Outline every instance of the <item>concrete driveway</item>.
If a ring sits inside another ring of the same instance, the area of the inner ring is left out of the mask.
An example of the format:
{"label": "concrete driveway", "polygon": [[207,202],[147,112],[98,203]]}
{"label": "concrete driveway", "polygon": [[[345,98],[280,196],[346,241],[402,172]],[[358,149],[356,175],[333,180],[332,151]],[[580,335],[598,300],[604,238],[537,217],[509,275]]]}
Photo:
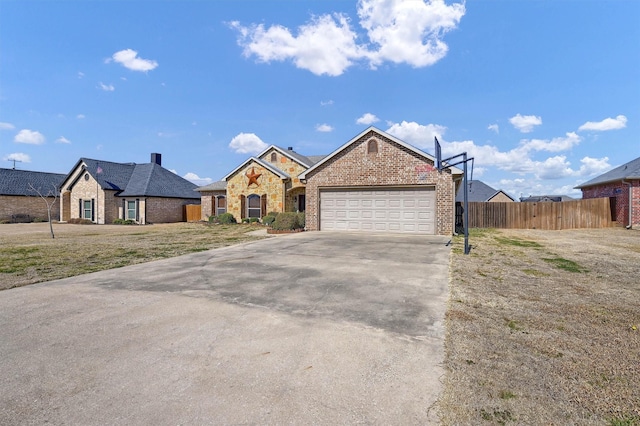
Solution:
{"label": "concrete driveway", "polygon": [[309,232],[275,238],[0,292],[0,424],[173,424],[425,424],[437,422],[436,402],[443,372],[443,324],[448,285],[449,248],[445,237],[348,234]]}

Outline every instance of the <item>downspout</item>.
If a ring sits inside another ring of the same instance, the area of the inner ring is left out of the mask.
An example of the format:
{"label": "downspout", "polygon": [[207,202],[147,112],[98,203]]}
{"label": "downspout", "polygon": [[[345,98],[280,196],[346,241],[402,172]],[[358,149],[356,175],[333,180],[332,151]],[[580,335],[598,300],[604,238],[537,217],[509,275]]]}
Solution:
{"label": "downspout", "polygon": [[628,225],[624,228],[628,229],[632,229],[632,216],[633,218],[632,211],[632,182],[627,182],[624,178],[621,182],[625,185],[628,185]]}

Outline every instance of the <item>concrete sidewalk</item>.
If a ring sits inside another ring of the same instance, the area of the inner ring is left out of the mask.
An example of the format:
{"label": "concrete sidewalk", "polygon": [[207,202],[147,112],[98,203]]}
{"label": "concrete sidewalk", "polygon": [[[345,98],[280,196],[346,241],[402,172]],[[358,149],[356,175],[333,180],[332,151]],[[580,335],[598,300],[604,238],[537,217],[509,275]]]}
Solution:
{"label": "concrete sidewalk", "polygon": [[439,392],[443,355],[443,322],[447,296],[449,255],[448,238],[420,236],[344,234],[308,232],[265,240],[0,292],[0,319],[2,334],[0,345],[0,424],[334,424],[338,423],[427,424],[438,420],[433,406]]}

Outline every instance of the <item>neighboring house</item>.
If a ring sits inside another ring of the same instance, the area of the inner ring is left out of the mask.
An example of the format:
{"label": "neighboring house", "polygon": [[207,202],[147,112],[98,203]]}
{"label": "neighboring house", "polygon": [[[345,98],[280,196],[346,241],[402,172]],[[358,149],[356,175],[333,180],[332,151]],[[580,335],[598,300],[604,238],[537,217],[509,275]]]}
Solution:
{"label": "neighboring house", "polygon": [[582,199],[609,197],[611,202],[612,219],[616,221],[619,225],[629,227],[636,226],[640,226],[640,157],[607,172],[576,187],[582,190]]}
{"label": "neighboring house", "polygon": [[[460,183],[462,171],[455,167],[438,173],[434,157],[378,129],[370,127],[327,156],[303,156],[290,149],[285,149],[272,145],[256,157],[251,157],[225,176],[226,188],[222,182],[199,188],[203,198],[203,216],[216,211],[214,201],[225,197],[226,211],[233,214],[237,220],[247,217],[261,217],[272,211],[305,211],[307,230],[383,232],[397,232],[451,235],[454,230],[454,208],[456,188]],[[212,206],[205,210],[204,205]]]}
{"label": "neighboring house", "polygon": [[[502,190],[496,190],[483,182],[478,180],[468,181],[468,202],[513,202],[516,200]],[[456,199],[456,203],[462,203],[464,199],[463,185],[461,185],[457,192]]]}
{"label": "neighboring house", "polygon": [[[48,205],[40,196],[37,191],[43,196],[45,196],[48,203],[53,202],[59,193],[59,186],[66,175],[60,174],[0,168],[0,221],[8,221],[42,219],[48,219]],[[59,206],[56,202],[51,208],[52,219],[57,219],[59,215]],[[38,191],[33,190],[32,187]]]}
{"label": "neighboring house", "polygon": [[520,200],[522,202],[554,202],[573,201],[574,198],[564,195],[531,195],[528,197],[521,197]]}
{"label": "neighboring house", "polygon": [[200,198],[194,191],[198,186],[161,166],[161,155],[154,153],[151,157],[151,162],[142,164],[128,163],[119,163],[83,158],[78,161],[61,184],[60,215],[62,221],[68,221],[73,218],[87,219],[100,224],[111,223],[116,219],[130,219],[140,224],[179,222],[184,220],[184,204],[200,204]]}

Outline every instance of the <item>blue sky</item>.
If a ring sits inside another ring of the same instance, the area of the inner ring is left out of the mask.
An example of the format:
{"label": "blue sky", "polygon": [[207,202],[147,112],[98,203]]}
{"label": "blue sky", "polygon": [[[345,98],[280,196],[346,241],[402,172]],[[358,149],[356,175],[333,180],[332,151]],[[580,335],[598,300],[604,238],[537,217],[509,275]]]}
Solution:
{"label": "blue sky", "polygon": [[0,167],[11,168],[15,158],[19,169],[67,173],[80,157],[120,162],[149,162],[150,152],[161,152],[164,166],[201,185],[220,179],[246,159],[272,143],[308,155],[329,154],[372,124],[431,154],[435,135],[439,137],[445,156],[466,152],[475,159],[473,177],[516,197],[534,194],[580,194],[573,187],[640,155],[640,2],[633,0],[597,1],[472,0],[465,3],[413,0],[348,0],[86,1],[59,1],[1,0],[0,13]]}

